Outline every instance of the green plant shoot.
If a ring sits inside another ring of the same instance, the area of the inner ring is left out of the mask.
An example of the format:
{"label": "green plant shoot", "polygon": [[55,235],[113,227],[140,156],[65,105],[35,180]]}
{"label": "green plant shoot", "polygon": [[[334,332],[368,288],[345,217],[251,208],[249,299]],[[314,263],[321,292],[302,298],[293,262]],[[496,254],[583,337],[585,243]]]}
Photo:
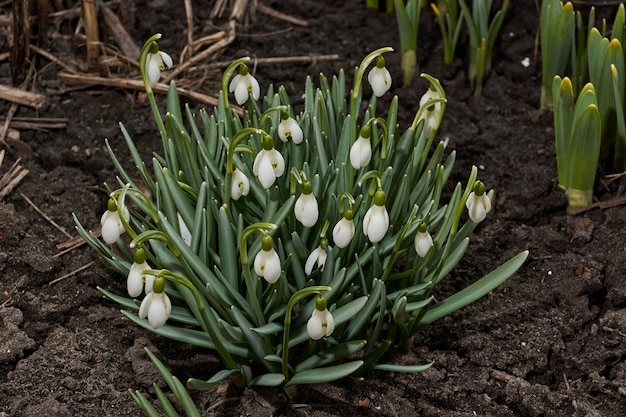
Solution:
{"label": "green plant shoot", "polygon": [[559,0],[544,0],[541,7],[540,22],[540,32],[542,67],[541,108],[552,108],[552,88],[554,77],[558,75],[563,76],[567,67],[572,52],[576,17],[572,3],[568,1],[565,5]]}
{"label": "green plant shoot", "polygon": [[470,44],[468,77],[475,94],[481,95],[484,80],[491,72],[493,48],[503,22],[505,14],[509,4],[509,0],[504,0],[500,8],[495,14],[490,23],[489,18],[492,6],[492,0],[474,0],[472,6],[471,12],[465,0],[458,0],[469,32]]}
{"label": "green plant shoot", "polygon": [[403,75],[403,85],[408,86],[413,79],[415,74],[418,70],[417,49],[419,33],[419,27],[422,4],[422,0],[406,0],[406,6],[404,0],[394,0],[394,4],[399,32],[401,55],[401,67]]}
{"label": "green plant shoot", "polygon": [[575,101],[571,79],[555,76],[553,86],[555,138],[559,186],[565,190],[568,202],[567,211],[571,212],[589,205],[593,199],[593,191],[600,152],[601,136],[601,120],[594,86],[590,83],[586,84]]}
{"label": "green plant shoot", "polygon": [[458,0],[439,0],[435,3],[430,4],[439,25],[443,40],[444,54],[444,63],[449,64],[453,62],[457,45],[463,22],[463,16],[458,9]]}

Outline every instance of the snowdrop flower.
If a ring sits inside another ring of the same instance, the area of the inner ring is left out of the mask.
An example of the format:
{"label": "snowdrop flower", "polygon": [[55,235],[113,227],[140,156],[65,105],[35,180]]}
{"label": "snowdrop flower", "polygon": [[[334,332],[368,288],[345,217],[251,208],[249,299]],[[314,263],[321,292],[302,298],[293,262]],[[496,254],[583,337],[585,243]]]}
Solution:
{"label": "snowdrop flower", "polygon": [[[121,234],[125,232],[124,226],[119,216],[117,204],[113,198],[109,198],[107,205],[107,211],[101,216],[102,236],[103,240],[108,244],[113,244],[118,240]],[[130,216],[127,208],[124,208],[123,215],[125,219],[128,223]]]}
{"label": "snowdrop flower", "polygon": [[153,286],[153,291],[147,294],[140,306],[138,314],[143,319],[147,317],[149,322],[154,329],[157,329],[163,326],[171,314],[171,302],[164,290],[165,280],[161,277],[156,277]]}
{"label": "snowdrop flower", "polygon": [[307,227],[311,227],[315,225],[318,219],[319,215],[318,203],[312,191],[312,185],[309,181],[305,181],[302,186],[302,192],[296,201],[294,207],[294,214],[297,220]]}
{"label": "snowdrop flower", "polygon": [[232,174],[231,185],[231,198],[234,200],[239,200],[240,197],[248,195],[250,188],[249,180],[245,174],[236,167]]}
{"label": "snowdrop flower", "polygon": [[278,280],[281,274],[281,265],[279,256],[273,247],[273,240],[271,236],[265,235],[262,239],[262,249],[256,256],[254,262],[254,268],[257,275],[264,278],[268,283],[273,284]]}
{"label": "snowdrop flower", "polygon": [[369,164],[372,154],[372,150],[370,138],[371,132],[369,125],[366,125],[361,129],[359,137],[353,144],[350,150],[350,161],[352,165],[355,169],[359,169]]}
{"label": "snowdrop flower", "polygon": [[485,187],[483,183],[479,181],[475,182],[474,189],[467,198],[466,205],[470,219],[475,223],[479,223],[484,219],[491,208],[491,202],[488,196],[485,192]]}
{"label": "snowdrop flower", "polygon": [[302,143],[303,139],[303,133],[301,128],[295,119],[291,118],[286,111],[281,111],[281,121],[278,127],[278,133],[279,137],[283,142],[287,142],[291,138],[294,144],[298,144]]}
{"label": "snowdrop flower", "polygon": [[390,89],[392,81],[391,75],[385,66],[385,60],[382,55],[379,55],[376,62],[376,66],[369,72],[368,76],[368,80],[371,86],[374,93],[377,97],[381,97]]}
{"label": "snowdrop flower", "polygon": [[129,270],[127,281],[127,290],[130,297],[138,297],[144,290],[144,275],[145,277],[145,293],[147,294],[153,291],[153,283],[155,278],[153,275],[143,274],[143,271],[152,269],[150,265],[146,261],[146,253],[144,248],[138,248],[134,255],[134,261]]}
{"label": "snowdrop flower", "polygon": [[[422,136],[429,137],[433,131],[439,127],[441,110],[441,102],[436,103],[424,109],[420,116],[420,120],[424,120],[424,125],[422,133]],[[426,104],[431,99],[437,99],[441,98],[440,94],[434,89],[431,86],[426,93],[420,98],[420,108]]]}
{"label": "snowdrop flower", "polygon": [[229,92],[234,93],[235,99],[238,105],[242,105],[246,103],[250,93],[254,100],[258,100],[260,93],[260,87],[258,82],[249,72],[247,65],[243,64],[240,67],[240,72],[232,78],[229,87]]}
{"label": "snowdrop flower", "polygon": [[312,340],[318,340],[325,336],[329,336],[333,333],[335,325],[333,316],[328,310],[326,306],[326,299],[320,296],[316,301],[316,306],[310,318],[307,323],[307,331]]}
{"label": "snowdrop flower", "polygon": [[422,222],[419,227],[415,237],[414,242],[415,249],[417,253],[420,257],[425,257],[429,250],[434,245],[432,237],[428,231],[426,223]]}
{"label": "snowdrop flower", "polygon": [[172,67],[173,61],[171,57],[166,53],[159,50],[157,42],[153,42],[151,46],[145,62],[145,71],[151,84],[153,85],[159,82],[161,71]]}
{"label": "snowdrop flower", "polygon": [[366,213],[363,222],[363,231],[372,243],[377,243],[383,239],[389,227],[389,216],[385,204],[385,192],[379,189],[374,196],[374,203]]}
{"label": "snowdrop flower", "polygon": [[355,213],[350,209],[345,212],[345,213],[343,218],[334,226],[333,231],[333,240],[337,247],[344,248],[348,246],[354,236],[355,232],[355,227],[353,219]]}
{"label": "snowdrop flower", "polygon": [[317,263],[319,269],[323,271],[327,257],[327,252],[324,248],[328,248],[328,250],[332,250],[332,248],[327,246],[328,242],[324,238],[319,246],[313,250],[307,259],[305,265],[305,272],[308,276],[311,274],[316,263]]}
{"label": "snowdrop flower", "polygon": [[263,148],[256,156],[253,166],[253,172],[257,177],[264,188],[269,189],[274,183],[277,177],[279,177],[284,173],[285,165],[283,157],[273,146],[273,141],[270,136],[266,135],[263,140]]}

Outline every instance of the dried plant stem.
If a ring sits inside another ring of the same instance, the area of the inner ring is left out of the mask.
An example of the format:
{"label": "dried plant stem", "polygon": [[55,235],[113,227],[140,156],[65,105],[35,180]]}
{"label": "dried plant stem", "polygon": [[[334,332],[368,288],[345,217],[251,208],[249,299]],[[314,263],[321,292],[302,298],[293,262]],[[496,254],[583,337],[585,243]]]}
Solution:
{"label": "dried plant stem", "polygon": [[98,59],[100,55],[99,40],[99,32],[97,14],[97,9],[95,0],[82,0],[81,3],[83,14],[84,24],[87,41],[87,51],[88,71],[93,72],[98,70]]}
{"label": "dried plant stem", "polygon": [[67,237],[72,238],[73,236],[66,231],[63,227],[59,225],[53,220],[48,216],[30,200],[27,196],[22,193],[20,193],[21,197],[39,214],[49,223]]}
{"label": "dried plant stem", "polygon": [[80,272],[89,268],[95,263],[92,261],[85,265],[71,272],[53,280],[48,283],[49,287],[50,286],[59,282],[65,279],[75,275]]}

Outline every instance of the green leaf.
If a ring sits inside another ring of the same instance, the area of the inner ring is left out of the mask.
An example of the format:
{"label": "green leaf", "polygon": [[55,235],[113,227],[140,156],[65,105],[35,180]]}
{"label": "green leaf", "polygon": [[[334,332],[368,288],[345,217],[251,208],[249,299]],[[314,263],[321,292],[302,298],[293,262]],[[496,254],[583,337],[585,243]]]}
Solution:
{"label": "green leaf", "polygon": [[313,384],[329,382],[345,378],[359,369],[363,363],[363,361],[359,360],[328,367],[304,370],[293,375],[293,377],[284,385],[287,386],[305,384]]}
{"label": "green leaf", "polygon": [[204,381],[199,379],[193,378],[188,379],[186,386],[190,389],[195,390],[204,391],[212,389],[217,385],[226,379],[230,377],[241,373],[240,369],[225,369],[218,372],[212,377],[208,380]]}
{"label": "green leaf", "polygon": [[373,365],[371,369],[378,370],[393,372],[416,373],[423,372],[429,369],[435,362],[433,362],[423,365],[414,365],[410,366],[406,365],[386,364],[379,364]]}
{"label": "green leaf", "polygon": [[285,378],[283,374],[279,373],[267,373],[269,374],[264,374],[257,377],[250,383],[250,385],[265,386],[279,386],[284,382]]}
{"label": "green leaf", "polygon": [[469,286],[428,309],[419,320],[417,330],[447,315],[476,301],[503,283],[517,271],[525,261],[528,255],[528,251],[523,251],[484,277]]}
{"label": "green leaf", "polygon": [[326,365],[333,362],[339,361],[350,355],[360,351],[366,344],[366,340],[358,340],[354,341],[351,341],[336,345],[322,351],[316,353],[299,363],[295,368],[295,372],[297,373],[304,370],[315,368]]}

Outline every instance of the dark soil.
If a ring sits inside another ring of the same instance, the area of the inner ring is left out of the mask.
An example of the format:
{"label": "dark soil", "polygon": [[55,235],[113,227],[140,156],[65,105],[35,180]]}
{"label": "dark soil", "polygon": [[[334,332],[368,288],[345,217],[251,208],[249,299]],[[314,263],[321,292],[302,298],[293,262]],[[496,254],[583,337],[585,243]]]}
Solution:
{"label": "dark soil", "polygon": [[[419,333],[410,352],[395,352],[389,360],[401,364],[436,363],[429,371],[419,374],[368,373],[364,382],[344,381],[305,388],[299,404],[289,404],[277,390],[234,390],[225,385],[212,392],[194,395],[205,416],[543,416],[626,416],[626,207],[595,208],[577,216],[565,215],[565,199],[555,183],[556,173],[551,112],[538,112],[541,68],[535,47],[539,20],[534,2],[513,2],[494,53],[493,71],[485,84],[483,96],[473,97],[466,76],[466,40],[462,40],[454,65],[443,65],[439,30],[429,9],[423,9],[419,51],[421,70],[441,79],[449,100],[439,138],[449,138],[449,148],[458,151],[455,180],[464,181],[472,165],[480,166],[480,179],[497,191],[495,209],[477,231],[465,259],[439,290],[442,296],[459,289],[493,269],[522,250],[530,250],[529,260],[514,277],[487,297]],[[37,112],[27,107],[19,107],[15,116],[67,118],[66,128],[41,130],[19,129],[19,139],[11,139],[0,176],[19,158],[29,174],[0,204],[0,416],[139,416],[139,411],[127,391],[137,389],[152,398],[152,384],[161,380],[142,350],[145,345],[160,353],[176,376],[207,378],[220,368],[216,356],[157,337],[123,321],[116,306],[102,299],[95,286],[123,293],[125,279],[115,274],[86,246],[61,254],[58,246],[69,239],[33,208],[25,198],[73,236],[72,212],[94,229],[107,201],[102,183],[114,181],[115,171],[103,145],[106,137],[120,156],[125,150],[117,122],[123,122],[146,157],[158,149],[158,136],[142,93],[112,88],[70,86],[58,75],[59,67],[33,54],[37,77],[28,89],[48,95],[48,104]],[[332,74],[345,67],[348,76],[367,52],[386,45],[399,49],[395,15],[365,9],[362,1],[285,0],[271,4],[274,9],[309,22],[305,28],[262,14],[225,52],[225,61],[246,55],[263,58],[337,53],[339,60],[299,64],[258,65],[255,72],[262,85],[283,83],[294,97],[301,94],[305,75]],[[186,41],[183,2],[139,2],[131,34],[138,45],[155,31],[165,34],[160,47],[177,57]],[[67,21],[50,28],[58,35],[47,40],[47,49],[61,59],[84,60],[84,52],[72,36],[76,21]],[[417,77],[410,87],[393,86],[403,106],[401,122],[406,127],[427,84]],[[596,190],[600,201],[621,197],[624,182],[601,179]],[[206,3],[196,1],[196,39],[216,31],[209,23]],[[399,53],[386,57],[395,80],[400,80]],[[209,74],[202,87],[214,94],[220,74]],[[8,61],[0,62],[1,83],[11,85]],[[599,6],[600,12],[614,14],[613,6]],[[7,114],[9,103],[0,102],[0,114]],[[128,77],[137,77],[131,68],[120,69]],[[8,40],[0,39],[1,50],[8,50]],[[523,58],[530,58],[530,67],[522,66]],[[34,42],[45,47],[44,38]]]}

